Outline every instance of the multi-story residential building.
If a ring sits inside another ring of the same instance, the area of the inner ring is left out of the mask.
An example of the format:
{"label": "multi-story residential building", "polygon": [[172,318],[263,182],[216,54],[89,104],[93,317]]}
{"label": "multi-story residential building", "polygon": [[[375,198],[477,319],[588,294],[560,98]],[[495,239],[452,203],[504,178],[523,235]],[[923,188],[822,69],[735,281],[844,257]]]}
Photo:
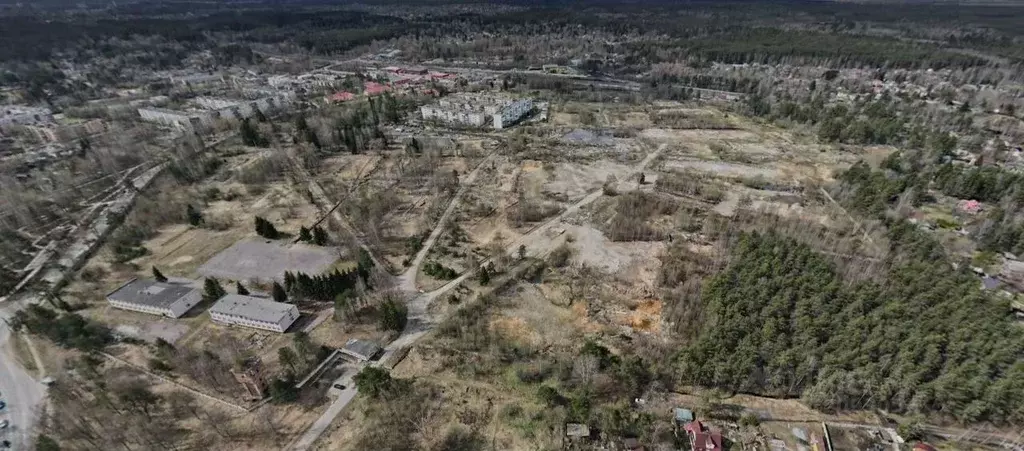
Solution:
{"label": "multi-story residential building", "polygon": [[424,120],[437,120],[449,124],[473,127],[492,127],[496,129],[502,129],[514,123],[530,112],[533,107],[533,101],[529,99],[519,99],[493,94],[466,94],[453,95],[440,100],[435,104],[421,107],[421,114]]}
{"label": "multi-story residential building", "polygon": [[182,112],[159,108],[139,108],[138,112],[143,121],[156,123],[173,127],[184,130],[200,130],[205,122],[207,121],[204,114],[200,114],[189,112]]}
{"label": "multi-story residential building", "polygon": [[201,301],[201,292],[185,283],[167,282],[142,279],[133,279],[107,295],[107,300],[111,306],[122,309],[176,318],[180,317]]}
{"label": "multi-story residential building", "polygon": [[293,305],[262,298],[233,294],[228,294],[216,302],[209,310],[212,319],[216,322],[228,325],[238,325],[283,333],[298,319],[299,315],[298,309]]}

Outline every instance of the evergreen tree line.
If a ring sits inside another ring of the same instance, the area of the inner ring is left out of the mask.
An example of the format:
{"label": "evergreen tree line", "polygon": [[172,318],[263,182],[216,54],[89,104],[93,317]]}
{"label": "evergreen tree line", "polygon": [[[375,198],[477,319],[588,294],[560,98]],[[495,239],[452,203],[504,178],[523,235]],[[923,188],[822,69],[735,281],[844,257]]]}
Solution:
{"label": "evergreen tree line", "polygon": [[380,96],[368,98],[366,102],[358,104],[351,113],[336,120],[333,127],[334,141],[345,149],[354,154],[360,153],[368,148],[370,141],[376,139],[382,141],[383,146],[387,147],[388,139],[379,125],[399,123],[404,110],[409,105],[404,105],[388,92]]}
{"label": "evergreen tree line", "polygon": [[255,215],[254,221],[255,231],[260,236],[267,239],[276,239],[281,236],[280,232],[276,229],[274,225],[264,218]]}
{"label": "evergreen tree line", "polygon": [[338,295],[354,289],[360,279],[358,270],[354,269],[346,272],[336,270],[331,273],[311,276],[301,272],[294,272],[286,271],[284,275],[284,290],[294,298],[322,301],[333,301]]}
{"label": "evergreen tree line", "polygon": [[29,304],[26,308],[16,312],[11,321],[11,328],[16,331],[24,328],[30,333],[44,337],[61,347],[72,348],[87,352],[100,350],[113,341],[113,337],[110,330],[75,313],[60,313],[36,304]]}
{"label": "evergreen tree line", "polygon": [[700,305],[703,310],[693,326],[700,330],[694,342],[679,352],[679,373],[685,382],[740,392],[787,397],[799,396],[813,408],[829,410],[876,408],[905,413],[949,415],[964,422],[1024,423],[1024,331],[1014,324],[1008,303],[983,294],[973,273],[952,270],[937,242],[910,223],[891,224],[889,234],[894,254],[901,257],[881,280],[850,283],[841,279],[832,263],[805,245],[775,234],[743,234],[734,248],[729,266],[706,281]]}
{"label": "evergreen tree line", "polygon": [[326,231],[321,226],[317,225],[311,229],[301,226],[299,233],[299,241],[301,241],[315,244],[319,246],[325,246],[329,240]]}

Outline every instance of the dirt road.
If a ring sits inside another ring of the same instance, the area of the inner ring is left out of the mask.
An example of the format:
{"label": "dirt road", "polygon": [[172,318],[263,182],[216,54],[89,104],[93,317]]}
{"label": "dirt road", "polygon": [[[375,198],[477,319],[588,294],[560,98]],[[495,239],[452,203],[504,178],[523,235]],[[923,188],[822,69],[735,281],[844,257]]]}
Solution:
{"label": "dirt road", "polygon": [[[42,404],[45,394],[44,387],[37,381],[9,355],[0,354],[0,398],[6,403],[6,407],[0,411],[0,419],[7,419],[11,424],[0,432],[0,439],[12,441],[12,449],[31,449],[33,438],[32,429],[37,419],[38,406]],[[5,309],[0,315],[5,320],[0,322],[0,350],[10,339],[18,339],[13,336],[6,322],[13,310]]]}
{"label": "dirt road", "polygon": [[407,292],[417,292],[416,277],[421,266],[435,243],[443,232],[448,221],[453,213],[461,204],[462,198],[467,189],[475,183],[480,171],[484,167],[496,157],[498,153],[492,153],[481,161],[460,183],[459,188],[446,209],[414,258],[410,266],[399,278],[398,287]]}

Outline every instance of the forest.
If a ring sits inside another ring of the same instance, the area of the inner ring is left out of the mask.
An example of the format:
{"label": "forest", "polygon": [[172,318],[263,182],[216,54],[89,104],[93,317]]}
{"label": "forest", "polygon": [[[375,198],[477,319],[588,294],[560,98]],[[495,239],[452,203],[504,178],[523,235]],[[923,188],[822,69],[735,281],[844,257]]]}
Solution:
{"label": "forest", "polygon": [[841,279],[834,264],[805,245],[777,234],[746,234],[740,237],[726,268],[705,282],[698,338],[679,352],[679,375],[685,382],[724,388],[732,391],[802,399],[816,409],[831,410],[876,408],[909,413],[936,413],[965,422],[1024,423],[1024,331],[1012,323],[1008,302],[981,293],[976,276],[951,269],[937,244],[911,224],[892,224],[889,237],[902,259],[892,260],[885,276],[872,281],[851,283]]}

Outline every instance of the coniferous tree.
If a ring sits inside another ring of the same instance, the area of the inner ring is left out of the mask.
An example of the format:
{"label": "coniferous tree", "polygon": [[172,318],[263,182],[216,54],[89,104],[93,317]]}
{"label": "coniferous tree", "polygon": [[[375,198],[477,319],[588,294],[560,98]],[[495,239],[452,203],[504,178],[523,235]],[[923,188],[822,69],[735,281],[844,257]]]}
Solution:
{"label": "coniferous tree", "polygon": [[261,217],[256,216],[254,220],[255,228],[256,233],[260,236],[269,239],[276,239],[280,237],[280,234],[272,223]]}
{"label": "coniferous tree", "polygon": [[479,276],[479,283],[483,286],[489,285],[490,279],[490,272],[486,266],[480,267]]}
{"label": "coniferous tree", "polygon": [[368,251],[364,249],[360,248],[357,263],[357,273],[367,287],[369,287],[369,277],[372,269],[375,265]]}
{"label": "coniferous tree", "polygon": [[325,246],[328,241],[328,237],[326,231],[320,226],[318,225],[313,228],[312,233],[312,242],[317,245],[321,246]]}
{"label": "coniferous tree", "polygon": [[152,273],[155,280],[166,283],[168,280],[157,267],[153,266],[152,269]]}
{"label": "coniferous tree", "polygon": [[299,241],[308,242],[312,241],[313,239],[309,229],[304,226],[302,226],[301,228],[300,226],[299,237]]}
{"label": "coniferous tree", "polygon": [[188,203],[186,211],[187,220],[191,226],[198,226],[203,223],[203,217],[201,213],[192,205]]}
{"label": "coniferous tree", "polygon": [[288,299],[288,295],[285,289],[282,285],[275,281],[272,288],[272,296],[275,301],[280,302],[287,302]]}
{"label": "coniferous tree", "polygon": [[247,117],[240,123],[240,133],[243,143],[248,146],[259,147],[266,147],[269,145],[269,141],[264,137],[260,133],[256,126],[253,125]]}
{"label": "coniferous tree", "polygon": [[212,277],[207,277],[204,282],[203,302],[214,302],[227,294],[226,292],[217,279]]}

